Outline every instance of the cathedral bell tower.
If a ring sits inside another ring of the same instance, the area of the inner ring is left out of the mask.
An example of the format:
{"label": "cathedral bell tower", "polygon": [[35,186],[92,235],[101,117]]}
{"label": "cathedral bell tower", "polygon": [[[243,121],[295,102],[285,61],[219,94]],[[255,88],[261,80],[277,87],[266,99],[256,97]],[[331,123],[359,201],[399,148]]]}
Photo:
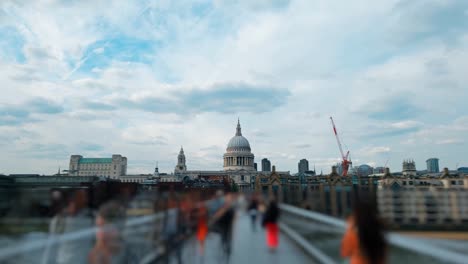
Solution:
{"label": "cathedral bell tower", "polygon": [[183,147],[181,147],[178,157],[178,161],[176,166],[175,169],[175,173],[177,173],[186,172],[187,170],[186,164],[186,160],[184,152]]}

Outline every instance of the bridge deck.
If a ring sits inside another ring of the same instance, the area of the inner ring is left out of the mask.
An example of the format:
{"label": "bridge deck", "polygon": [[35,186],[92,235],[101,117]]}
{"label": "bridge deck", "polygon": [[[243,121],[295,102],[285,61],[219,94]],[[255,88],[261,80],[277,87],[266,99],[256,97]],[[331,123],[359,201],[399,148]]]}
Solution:
{"label": "bridge deck", "polygon": [[[253,263],[257,264],[264,263],[272,264],[277,263],[311,263],[311,259],[285,235],[280,234],[279,243],[279,247],[276,252],[270,252],[266,245],[265,232],[258,223],[255,233],[252,229],[249,216],[244,213],[238,213],[234,225],[232,247],[232,252],[228,263]],[[183,257],[184,263],[207,264],[216,263],[227,263],[223,255],[221,248],[221,240],[219,234],[210,233],[207,238],[204,256],[201,256],[197,242],[194,238],[185,245],[182,253]],[[172,258],[170,263],[177,263],[176,259]]]}

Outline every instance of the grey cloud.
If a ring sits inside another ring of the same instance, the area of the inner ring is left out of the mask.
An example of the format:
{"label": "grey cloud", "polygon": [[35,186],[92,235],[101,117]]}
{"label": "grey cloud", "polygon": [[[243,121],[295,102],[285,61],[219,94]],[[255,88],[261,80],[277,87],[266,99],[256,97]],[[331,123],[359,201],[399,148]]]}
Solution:
{"label": "grey cloud", "polygon": [[80,143],[80,148],[85,151],[102,151],[104,148],[104,146],[102,145],[91,143]]}
{"label": "grey cloud", "polygon": [[130,144],[147,146],[152,145],[154,146],[155,145],[163,146],[168,145],[168,141],[165,137],[161,136],[155,136],[155,137],[143,139],[133,140],[128,140],[126,141]]}
{"label": "grey cloud", "polygon": [[183,111],[182,105],[178,102],[163,99],[154,97],[147,97],[137,100],[123,99],[119,99],[114,102],[114,105],[118,105],[125,108],[146,111],[146,112],[163,113],[179,113]]}
{"label": "grey cloud", "polygon": [[82,104],[83,107],[87,109],[94,110],[114,110],[117,108],[115,106],[110,104],[97,102],[86,102]]}
{"label": "grey cloud", "polygon": [[39,121],[38,119],[31,116],[33,114],[49,114],[49,115],[62,113],[64,110],[62,106],[52,101],[43,98],[34,98],[21,104],[13,105],[8,105],[0,106],[0,126],[5,126],[16,125],[33,122]]}
{"label": "grey cloud", "polygon": [[267,112],[285,104],[290,93],[289,90],[266,86],[262,86],[243,83],[226,83],[214,85],[208,89],[194,89],[186,91],[179,91],[171,93],[173,99],[166,99],[150,96],[135,100],[123,98],[114,101],[112,105],[122,107],[156,113],[166,113],[185,114],[207,112],[227,113],[248,112],[256,113]]}
{"label": "grey cloud", "polygon": [[219,152],[220,149],[224,149],[222,147],[213,145],[211,146],[206,147],[199,149],[202,151],[210,151]]}
{"label": "grey cloud", "polygon": [[271,136],[267,133],[261,130],[256,129],[255,128],[252,132],[253,135],[257,137],[262,138],[268,137]]}
{"label": "grey cloud", "polygon": [[20,140],[27,139],[32,140],[37,138],[38,134],[34,132],[19,128],[15,127],[2,127],[4,128],[0,130],[0,145],[11,146],[15,141]]}
{"label": "grey cloud", "polygon": [[455,42],[459,35],[468,25],[468,21],[464,12],[468,9],[468,3],[462,0],[450,1],[433,1],[422,0],[418,1],[400,1],[392,11],[394,18],[397,22],[388,29],[389,36],[392,36],[392,41],[396,40],[399,45],[418,42],[425,39],[432,39],[437,38],[449,44]]}
{"label": "grey cloud", "polygon": [[310,144],[295,144],[294,147],[300,149],[309,148],[313,146]]}
{"label": "grey cloud", "polygon": [[61,160],[68,156],[70,152],[69,151],[65,145],[61,144],[48,144],[36,143],[29,146],[28,149],[24,150],[24,154],[25,156],[39,159],[59,159]]}
{"label": "grey cloud", "polygon": [[33,81],[37,81],[41,80],[40,75],[37,70],[33,67],[25,65],[20,65],[22,66],[16,66],[16,70],[10,77],[11,80],[21,82],[27,82],[29,83]]}
{"label": "grey cloud", "polygon": [[412,94],[411,93],[407,94],[388,96],[375,101],[371,101],[370,103],[363,106],[359,113],[367,115],[370,118],[375,120],[394,121],[406,120],[411,119],[419,115],[421,109],[413,104],[410,100]]}
{"label": "grey cloud", "polygon": [[41,113],[46,114],[57,114],[61,113],[65,110],[64,109],[61,105],[49,100],[42,98],[35,98],[27,102],[25,106],[28,108],[28,105],[31,112]]}
{"label": "grey cloud", "polygon": [[104,90],[108,89],[113,88],[117,89],[119,87],[114,87],[111,85],[105,85],[99,81],[98,80],[90,79],[81,79],[73,82],[73,83],[76,87],[81,89],[82,88],[94,90]]}
{"label": "grey cloud", "polygon": [[54,55],[53,56],[49,50],[45,48],[33,47],[27,47],[25,50],[26,54],[31,58],[42,61],[46,60],[57,59]]}
{"label": "grey cloud", "polygon": [[401,126],[397,126],[393,124],[385,125],[383,125],[376,127],[369,128],[366,133],[365,133],[361,136],[363,139],[378,138],[382,138],[395,137],[409,134],[414,133],[419,131],[423,128],[423,124],[421,123],[408,123],[408,125]]}
{"label": "grey cloud", "polygon": [[429,74],[434,75],[445,75],[449,73],[447,61],[442,59],[432,59],[434,60],[427,61],[425,64],[425,66]]}

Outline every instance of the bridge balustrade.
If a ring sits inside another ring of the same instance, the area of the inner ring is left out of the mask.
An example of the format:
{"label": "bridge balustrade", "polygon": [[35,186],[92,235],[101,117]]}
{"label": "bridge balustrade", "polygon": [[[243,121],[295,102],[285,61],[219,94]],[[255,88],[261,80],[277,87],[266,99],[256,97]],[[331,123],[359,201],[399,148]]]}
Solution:
{"label": "bridge balustrade", "polygon": [[[323,263],[330,263],[341,262],[340,253],[340,248],[341,240],[346,228],[346,223],[344,220],[285,204],[281,204],[280,208],[282,212],[282,231],[286,233],[302,247],[317,261]],[[460,250],[460,242],[449,241],[445,240],[423,239],[411,237],[390,232],[387,236],[390,246],[390,263],[465,263],[468,258],[467,252]]]}

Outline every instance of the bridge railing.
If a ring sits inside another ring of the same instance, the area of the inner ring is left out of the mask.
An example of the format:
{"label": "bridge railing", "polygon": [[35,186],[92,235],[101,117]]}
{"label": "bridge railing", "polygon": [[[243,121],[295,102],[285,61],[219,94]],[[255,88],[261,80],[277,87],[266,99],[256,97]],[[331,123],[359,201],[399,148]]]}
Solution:
{"label": "bridge railing", "polygon": [[[78,253],[86,258],[90,249],[94,244],[94,239],[97,233],[106,228],[110,228],[110,226],[105,226],[100,228],[96,227],[85,228],[77,231],[60,234],[43,234],[39,237],[29,236],[17,242],[9,243],[9,245],[0,249],[0,263],[38,263],[45,264],[54,263],[56,256],[52,256],[56,253],[58,247],[68,244],[74,246],[78,245],[87,251]],[[126,243],[133,244],[133,248],[138,250],[132,253],[139,255],[138,257],[142,258],[151,252],[156,252],[163,254],[163,247],[159,246],[154,238],[161,234],[164,229],[164,224],[165,212],[159,212],[155,214],[130,218],[125,221],[122,232],[122,240]],[[91,219],[87,219],[89,223],[95,223]],[[133,239],[138,236],[137,240]],[[161,249],[160,253],[157,249]]]}
{"label": "bridge railing", "polygon": [[[281,229],[309,253],[313,258],[322,263],[334,263],[340,261],[339,250],[342,236],[346,228],[346,222],[340,219],[289,205],[281,204],[280,208],[282,212]],[[388,233],[387,238],[391,246],[390,251],[390,259],[394,262],[406,262],[410,261],[424,263],[465,263],[468,258],[468,254],[454,250],[450,247],[446,247],[442,246],[442,242],[439,243],[431,240],[419,239],[393,233]]]}
{"label": "bridge railing", "polygon": [[[56,263],[87,263],[87,257],[95,244],[96,237],[99,233],[107,230],[111,232],[117,231],[122,246],[121,250],[132,255],[132,261],[143,264],[152,263],[167,257],[183,243],[193,235],[196,219],[192,219],[195,207],[191,211],[174,208],[150,214],[134,216],[127,215],[116,224],[110,224],[100,227],[94,227],[94,218],[90,216],[84,217],[68,217],[75,227],[81,227],[74,231],[57,234],[53,232],[28,234],[16,241],[9,241],[0,243],[0,263],[10,264],[33,263],[47,264]],[[222,205],[219,200],[214,199],[203,202],[208,209],[210,216]],[[56,261],[60,249],[66,261]],[[70,259],[70,252],[76,259]]]}

